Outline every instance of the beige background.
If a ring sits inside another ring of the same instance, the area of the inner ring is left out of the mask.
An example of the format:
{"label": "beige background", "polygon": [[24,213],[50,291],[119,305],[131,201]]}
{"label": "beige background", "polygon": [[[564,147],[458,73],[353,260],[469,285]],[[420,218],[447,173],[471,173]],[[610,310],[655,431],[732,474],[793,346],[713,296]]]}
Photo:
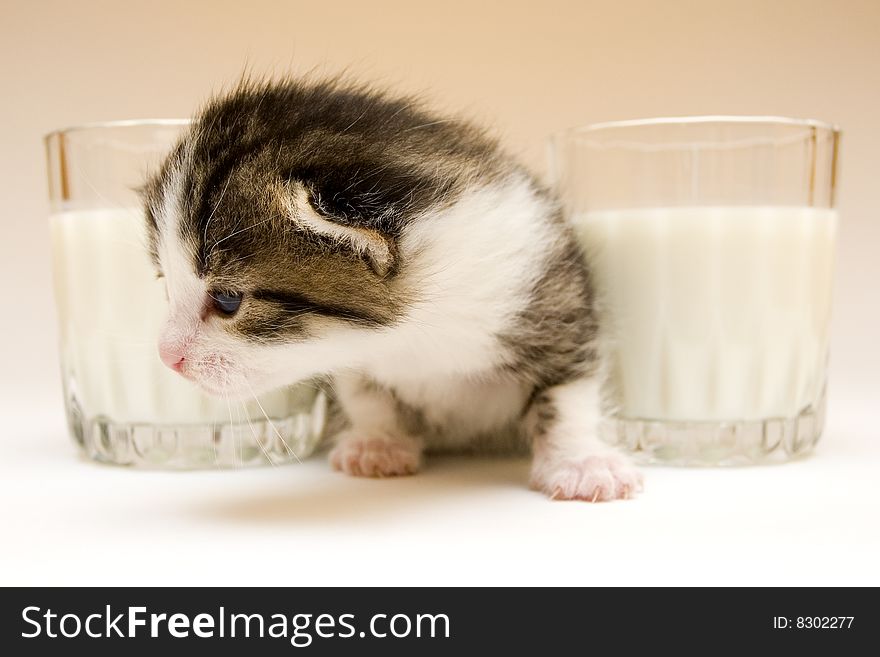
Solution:
{"label": "beige background", "polygon": [[402,1],[366,2],[198,1],[3,1],[0,17],[0,68],[2,72],[0,194],[3,200],[3,339],[0,343],[4,399],[23,408],[52,401],[60,408],[46,223],[46,185],[41,137],[47,130],[80,122],[122,118],[186,116],[213,91],[235,80],[246,66],[256,74],[319,67],[331,73],[346,68],[358,76],[408,90],[424,91],[440,107],[468,112],[496,129],[508,145],[541,170],[545,135],[561,128],[600,120],[682,114],[776,114],[826,119],[844,127],[840,205],[843,217],[834,326],[833,389],[837,395],[877,397],[878,273],[880,269],[880,169],[880,4],[877,0],[593,1],[570,2]]}
{"label": "beige background", "polygon": [[[422,585],[496,584],[833,585],[880,584],[878,507],[880,440],[877,418],[878,333],[880,93],[880,0],[647,0],[496,2],[479,1],[309,2],[72,1],[0,1],[0,193],[2,201],[3,338],[0,342],[0,499],[10,502],[0,506],[0,584]],[[168,473],[101,467],[78,460],[65,431],[59,387],[47,231],[42,133],[59,126],[102,119],[182,116],[241,73],[246,62],[253,72],[348,68],[359,76],[426,93],[443,107],[469,112],[496,128],[510,146],[540,169],[545,135],[563,127],[607,119],[703,113],[778,114],[834,120],[845,128],[840,204],[843,217],[834,329],[832,397],[827,432],[814,457],[782,466],[727,470],[645,468],[646,490],[636,501],[600,505],[552,503],[526,488],[526,460],[433,459],[419,477],[377,481],[335,476],[320,458],[287,468]]]}

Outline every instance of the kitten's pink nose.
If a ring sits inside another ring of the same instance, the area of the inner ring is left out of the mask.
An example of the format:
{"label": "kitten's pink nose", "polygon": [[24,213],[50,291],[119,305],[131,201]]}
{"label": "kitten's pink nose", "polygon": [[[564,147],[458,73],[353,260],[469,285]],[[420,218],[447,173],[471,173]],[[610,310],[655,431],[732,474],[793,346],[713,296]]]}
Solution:
{"label": "kitten's pink nose", "polygon": [[182,369],[185,358],[180,354],[180,350],[176,347],[162,343],[159,344],[159,352],[160,358],[164,364],[175,371],[180,372]]}

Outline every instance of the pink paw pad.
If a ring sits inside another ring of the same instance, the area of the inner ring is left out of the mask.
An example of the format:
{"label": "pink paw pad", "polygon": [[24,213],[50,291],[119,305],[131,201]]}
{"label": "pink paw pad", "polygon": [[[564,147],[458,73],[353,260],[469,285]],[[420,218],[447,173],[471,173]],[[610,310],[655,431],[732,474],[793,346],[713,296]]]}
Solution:
{"label": "pink paw pad", "polygon": [[631,463],[621,456],[614,454],[589,456],[579,460],[560,460],[547,463],[536,463],[533,469],[531,484],[533,488],[543,491],[553,499],[566,500],[579,500],[592,502],[609,501],[617,499],[627,499],[643,489],[643,479],[641,474]]}
{"label": "pink paw pad", "polygon": [[421,463],[421,449],[412,439],[398,439],[383,437],[367,437],[342,435],[328,457],[333,468],[352,476],[369,477],[385,477],[411,475],[417,472]]}

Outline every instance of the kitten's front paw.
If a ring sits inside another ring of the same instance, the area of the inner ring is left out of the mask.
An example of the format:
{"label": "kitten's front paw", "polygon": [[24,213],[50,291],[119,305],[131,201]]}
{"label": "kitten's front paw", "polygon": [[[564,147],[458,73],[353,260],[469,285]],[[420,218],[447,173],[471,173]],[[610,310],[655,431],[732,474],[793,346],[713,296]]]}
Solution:
{"label": "kitten's front paw", "polygon": [[627,499],[642,489],[643,478],[639,470],[624,457],[615,453],[604,453],[584,457],[580,459],[562,459],[536,460],[532,469],[531,484],[532,488],[543,491],[553,499],[570,500],[581,500],[593,502]]}
{"label": "kitten's front paw", "polygon": [[417,441],[412,438],[361,433],[356,430],[349,430],[341,433],[337,438],[337,443],[329,455],[331,465],[336,469],[352,476],[371,477],[382,477],[411,475],[419,470],[421,463],[421,448]]}

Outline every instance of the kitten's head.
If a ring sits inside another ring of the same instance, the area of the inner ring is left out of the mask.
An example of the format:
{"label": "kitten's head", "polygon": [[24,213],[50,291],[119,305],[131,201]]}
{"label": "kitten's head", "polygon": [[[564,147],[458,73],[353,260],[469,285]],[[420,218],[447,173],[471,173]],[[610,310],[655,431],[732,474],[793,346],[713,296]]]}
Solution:
{"label": "kitten's head", "polygon": [[414,220],[453,202],[473,180],[494,176],[499,171],[495,144],[466,124],[437,119],[414,107],[410,99],[393,99],[367,89],[331,82],[317,84],[288,82],[269,85],[245,85],[207,105],[144,190],[150,252],[167,285],[170,312],[158,344],[163,362],[210,392],[244,396],[346,365],[356,365],[356,351],[363,338],[401,322],[417,291],[406,279],[407,254],[399,252],[400,239]]}

